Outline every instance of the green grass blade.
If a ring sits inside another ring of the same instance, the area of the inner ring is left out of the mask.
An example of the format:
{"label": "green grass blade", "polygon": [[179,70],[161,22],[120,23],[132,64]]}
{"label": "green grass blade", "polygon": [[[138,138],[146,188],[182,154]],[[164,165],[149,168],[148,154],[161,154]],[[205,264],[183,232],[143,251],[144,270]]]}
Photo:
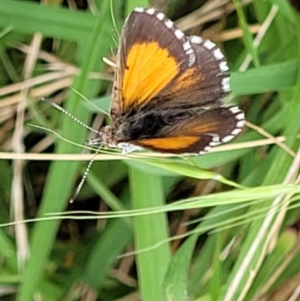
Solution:
{"label": "green grass blade", "polygon": [[16,32],[27,34],[32,34],[39,32],[48,37],[52,37],[64,39],[70,41],[75,41],[82,42],[83,40],[87,41],[91,31],[94,27],[97,21],[94,15],[88,13],[72,11],[65,8],[48,6],[26,1],[13,1],[0,0],[0,26],[11,26]]}
{"label": "green grass blade", "polygon": [[[32,235],[31,248],[31,257],[26,267],[23,277],[24,280],[20,288],[17,300],[22,301],[31,301],[34,293],[38,290],[38,287],[46,260],[51,250],[54,238],[59,225],[59,221],[50,221],[52,222],[39,223],[35,225]],[[104,25],[108,16],[109,7],[104,5],[92,31],[91,31],[88,43],[85,46],[81,57],[82,67],[82,71],[79,77],[75,79],[74,89],[80,91],[89,98],[99,87],[99,82],[96,86],[88,81],[88,75],[96,66],[101,67],[101,58],[108,49],[108,44],[104,44],[105,38],[105,34]],[[39,213],[40,217],[49,212],[58,212],[62,211],[71,195],[75,173],[79,165],[77,162],[54,162],[50,169],[47,185],[41,207]],[[78,127],[78,130],[74,131],[74,124],[72,120],[64,116],[64,122],[62,128],[62,135],[78,141],[83,141],[86,134],[84,128]],[[88,119],[88,113],[83,108],[82,104],[78,95],[73,93],[68,101],[68,105],[67,110],[72,113],[85,123]],[[80,150],[69,144],[67,144],[63,141],[59,141],[57,149],[57,153],[79,152]],[[29,279],[32,281],[24,281]]]}
{"label": "green grass blade", "polygon": [[[167,244],[162,244],[162,245],[153,250],[140,253],[137,254],[137,264],[141,297],[142,301],[151,301],[155,300],[160,301],[164,301],[163,294],[162,285],[170,258],[170,251]],[[133,208],[138,209],[148,207],[159,206],[163,205],[164,199],[162,185],[162,179],[156,176],[150,175],[132,168],[130,171],[130,180]],[[164,213],[159,213],[154,215],[138,216],[134,218],[135,245],[137,252],[142,249],[146,249],[166,240],[168,236],[166,217]]]}
{"label": "green grass blade", "polygon": [[238,95],[253,94],[283,90],[291,88],[296,84],[296,80],[298,71],[298,67],[297,60],[291,60],[285,62],[267,66],[260,67],[255,69],[251,69],[245,72],[240,73],[234,72],[232,74],[232,90],[234,95]]}

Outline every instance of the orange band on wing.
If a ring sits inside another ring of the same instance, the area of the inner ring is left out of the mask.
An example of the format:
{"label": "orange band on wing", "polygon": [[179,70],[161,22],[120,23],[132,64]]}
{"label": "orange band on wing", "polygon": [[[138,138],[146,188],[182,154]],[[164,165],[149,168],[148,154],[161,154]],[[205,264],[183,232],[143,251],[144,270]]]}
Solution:
{"label": "orange band on wing", "polygon": [[186,90],[187,89],[191,89],[195,84],[199,84],[199,83],[202,79],[202,77],[200,73],[199,72],[198,73],[196,68],[189,68],[182,74],[177,78],[171,88],[172,93],[176,93],[176,91]]}
{"label": "orange band on wing", "polygon": [[140,140],[138,141],[138,145],[142,145],[141,146],[163,150],[172,150],[183,149],[187,148],[195,143],[199,140],[199,137],[195,136],[181,136],[179,137],[168,137],[160,138],[146,139]]}
{"label": "orange band on wing", "polygon": [[148,42],[146,43],[134,44],[127,54],[126,65],[124,73],[122,89],[123,103],[124,108],[128,107],[135,104],[140,105],[155,97],[179,72],[179,66],[175,59],[171,56],[168,50],[161,48],[157,42]]}
{"label": "orange band on wing", "polygon": [[[197,125],[192,128],[192,132],[195,133],[203,134],[206,133],[214,132],[220,127],[220,123],[217,122],[217,119],[214,123],[214,121],[208,122],[210,123],[201,124]],[[187,131],[189,130],[188,128]]]}

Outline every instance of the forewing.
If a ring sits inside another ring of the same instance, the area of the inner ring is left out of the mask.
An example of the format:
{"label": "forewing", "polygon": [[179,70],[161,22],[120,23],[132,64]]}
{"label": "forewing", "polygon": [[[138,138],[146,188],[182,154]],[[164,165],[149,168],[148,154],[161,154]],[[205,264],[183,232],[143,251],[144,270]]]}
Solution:
{"label": "forewing", "polygon": [[199,106],[207,106],[215,104],[219,104],[223,97],[230,92],[230,80],[228,68],[225,58],[220,49],[214,43],[209,40],[194,36],[192,36],[189,38],[196,56],[194,65],[188,68],[176,76],[170,83],[158,96],[158,105],[164,108],[176,109],[177,108],[191,108]]}
{"label": "forewing", "polygon": [[112,116],[121,114],[128,111],[132,108],[137,109],[146,105],[152,100],[175,78],[195,63],[195,53],[188,38],[178,29],[174,26],[172,21],[166,19],[163,13],[157,12],[154,8],[144,9],[139,8],[134,10],[125,23],[122,32],[118,55],[114,86],[112,106],[111,110]]}
{"label": "forewing", "polygon": [[207,151],[212,147],[229,141],[241,132],[245,122],[244,113],[240,111],[237,107],[222,107],[207,110],[171,126],[162,127],[161,131],[157,133],[156,137],[145,139],[141,139],[134,141],[128,141],[130,143],[157,151],[169,153],[180,154],[184,153],[191,154],[200,154]]}

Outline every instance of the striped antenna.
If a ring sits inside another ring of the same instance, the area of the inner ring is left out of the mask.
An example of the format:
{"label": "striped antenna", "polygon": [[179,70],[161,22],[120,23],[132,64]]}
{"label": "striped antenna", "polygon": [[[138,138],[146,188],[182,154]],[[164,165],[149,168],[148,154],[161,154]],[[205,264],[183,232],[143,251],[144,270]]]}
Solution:
{"label": "striped antenna", "polygon": [[69,112],[60,106],[53,102],[45,98],[42,98],[42,101],[46,102],[50,104],[55,108],[60,111],[67,116],[71,118],[71,119],[85,128],[97,134],[98,135],[100,135],[100,132],[93,128],[87,125],[80,120]]}
{"label": "striped antenna", "polygon": [[73,203],[74,201],[78,196],[87,178],[89,172],[97,154],[98,154],[102,146],[103,145],[99,145],[98,149],[97,150],[94,154],[85,170],[80,182],[75,191],[72,198],[69,201],[69,203]]}
{"label": "striped antenna", "polygon": [[[55,103],[47,99],[43,98],[42,101],[44,101],[50,104],[55,108],[67,116],[71,118],[71,119],[85,128],[97,134],[97,135],[101,135],[101,133],[93,128],[87,125],[63,108]],[[91,167],[94,161],[96,156],[99,152],[102,146],[101,144],[100,144],[97,150],[89,162],[88,166],[86,168],[81,180],[74,193],[72,198],[68,202],[73,203],[74,201],[78,196],[85,182]]]}

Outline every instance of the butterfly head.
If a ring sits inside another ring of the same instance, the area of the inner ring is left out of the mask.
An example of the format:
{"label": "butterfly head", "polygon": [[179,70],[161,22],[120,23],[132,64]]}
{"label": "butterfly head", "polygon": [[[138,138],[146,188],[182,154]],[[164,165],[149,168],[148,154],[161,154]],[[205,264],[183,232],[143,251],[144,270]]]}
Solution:
{"label": "butterfly head", "polygon": [[98,136],[89,140],[87,143],[89,145],[102,145],[112,147],[116,147],[116,143],[111,126],[105,126],[100,129],[97,134],[98,134]]}
{"label": "butterfly head", "polygon": [[121,150],[122,154],[127,154],[136,150],[141,150],[142,148],[136,145],[131,144],[126,142],[119,142],[125,139],[124,138],[126,134],[126,130],[125,123],[121,123],[119,127],[118,126],[116,132],[112,126],[107,126],[103,127],[99,130],[98,135],[96,138],[91,139],[86,143],[89,145],[100,145],[106,147],[113,148],[117,148]]}

